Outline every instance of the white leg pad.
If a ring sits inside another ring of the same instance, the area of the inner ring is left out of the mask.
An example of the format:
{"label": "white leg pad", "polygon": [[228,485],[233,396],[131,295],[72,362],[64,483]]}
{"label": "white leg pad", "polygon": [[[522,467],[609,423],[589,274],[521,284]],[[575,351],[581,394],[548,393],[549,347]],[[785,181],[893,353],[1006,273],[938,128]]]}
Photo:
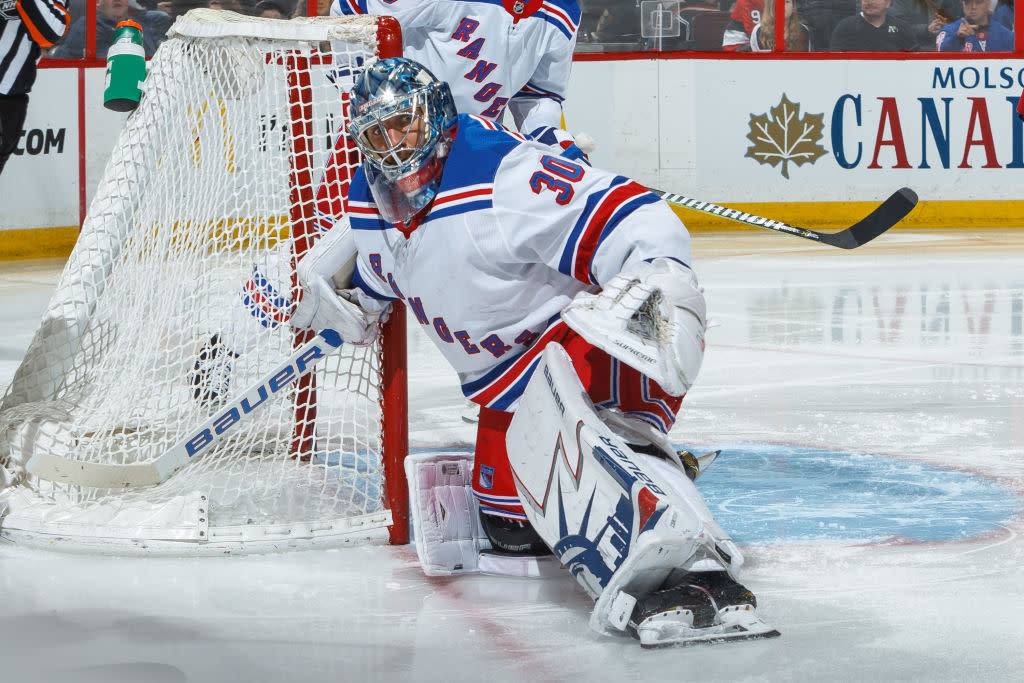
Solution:
{"label": "white leg pad", "polygon": [[424,573],[430,576],[448,576],[462,574],[480,573],[533,578],[545,578],[562,574],[558,561],[552,556],[512,555],[494,553],[479,520],[478,504],[470,489],[474,462],[471,453],[427,453],[410,455],[405,460],[405,469],[410,491],[411,524],[418,557]]}
{"label": "white leg pad", "polygon": [[448,453],[412,454],[405,459],[405,468],[410,490],[410,506],[414,538],[418,556],[424,571],[429,577],[478,572],[478,552],[491,547],[479,522],[478,509],[471,490],[473,461],[471,456]]}
{"label": "white leg pad", "polygon": [[[524,394],[507,433],[506,444],[517,489],[530,523],[596,603],[590,626],[599,631],[624,629],[632,607],[631,600],[658,588],[674,570],[687,571],[696,563],[712,557],[720,569],[731,565],[728,550],[718,546],[714,534],[721,532],[691,482],[680,472],[688,486],[681,496],[673,482],[643,462],[599,419],[576,374],[565,350],[558,344],[548,344]],[[684,497],[694,497],[700,504],[690,504]]]}

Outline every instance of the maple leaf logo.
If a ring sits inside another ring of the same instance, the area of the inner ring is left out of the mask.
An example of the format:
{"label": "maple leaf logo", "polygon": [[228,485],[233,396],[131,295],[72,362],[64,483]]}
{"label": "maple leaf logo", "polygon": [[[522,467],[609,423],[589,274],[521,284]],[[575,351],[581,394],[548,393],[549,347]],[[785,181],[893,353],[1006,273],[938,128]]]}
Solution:
{"label": "maple leaf logo", "polygon": [[788,179],[788,165],[791,161],[798,166],[808,162],[812,163],[827,152],[819,143],[824,126],[824,114],[808,114],[801,118],[799,105],[792,102],[783,94],[779,105],[770,109],[769,113],[755,116],[751,113],[750,124],[750,131],[746,137],[754,144],[747,150],[745,157],[750,157],[762,164],[768,164],[774,167],[782,163],[781,174]]}

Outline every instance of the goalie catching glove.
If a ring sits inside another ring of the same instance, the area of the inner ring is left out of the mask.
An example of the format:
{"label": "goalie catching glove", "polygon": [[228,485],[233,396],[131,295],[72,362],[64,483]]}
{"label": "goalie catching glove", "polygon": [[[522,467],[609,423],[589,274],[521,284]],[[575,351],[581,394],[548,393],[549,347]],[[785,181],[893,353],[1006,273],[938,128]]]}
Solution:
{"label": "goalie catching glove", "polygon": [[657,257],[651,261],[629,264],[596,294],[581,292],[562,312],[563,320],[590,343],[657,382],[665,391],[674,396],[683,396],[695,381],[701,366],[705,347],[706,303],[693,271],[675,260]]}

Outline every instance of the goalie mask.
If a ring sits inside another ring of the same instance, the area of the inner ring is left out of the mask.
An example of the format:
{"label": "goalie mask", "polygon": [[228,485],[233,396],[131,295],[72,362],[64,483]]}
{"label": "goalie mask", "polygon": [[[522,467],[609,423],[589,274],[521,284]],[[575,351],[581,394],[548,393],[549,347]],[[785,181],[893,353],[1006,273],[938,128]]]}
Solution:
{"label": "goalie mask", "polygon": [[351,92],[351,119],[347,131],[364,157],[364,170],[374,199],[383,218],[392,223],[404,223],[429,204],[437,192],[457,113],[449,87],[418,62],[402,58],[390,58],[377,61],[357,77]]}

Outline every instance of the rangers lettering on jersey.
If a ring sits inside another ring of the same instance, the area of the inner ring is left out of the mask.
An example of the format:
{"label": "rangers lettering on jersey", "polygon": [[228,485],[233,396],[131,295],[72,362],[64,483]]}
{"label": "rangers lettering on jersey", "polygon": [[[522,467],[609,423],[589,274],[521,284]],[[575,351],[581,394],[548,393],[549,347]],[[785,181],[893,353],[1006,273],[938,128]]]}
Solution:
{"label": "rangers lettering on jersey", "polygon": [[508,106],[520,131],[530,132],[542,127],[559,127],[561,120],[561,106],[566,90],[581,12],[577,0],[530,0],[526,2],[480,0],[334,0],[331,15],[374,14],[395,16],[403,26],[404,56],[422,63],[439,79],[450,84],[458,112],[474,114],[499,122]]}
{"label": "rangers lettering on jersey", "polygon": [[517,402],[546,342],[567,332],[559,313],[579,291],[595,291],[628,263],[670,254],[690,255],[688,235],[668,206],[636,182],[550,154],[551,148],[518,136],[482,118],[461,115],[438,195],[416,228],[405,232],[381,219],[362,170],[353,177],[348,205],[350,221],[359,255],[352,283],[361,289],[361,299],[404,300],[413,317],[459,374],[464,394],[483,405],[504,411]]}

